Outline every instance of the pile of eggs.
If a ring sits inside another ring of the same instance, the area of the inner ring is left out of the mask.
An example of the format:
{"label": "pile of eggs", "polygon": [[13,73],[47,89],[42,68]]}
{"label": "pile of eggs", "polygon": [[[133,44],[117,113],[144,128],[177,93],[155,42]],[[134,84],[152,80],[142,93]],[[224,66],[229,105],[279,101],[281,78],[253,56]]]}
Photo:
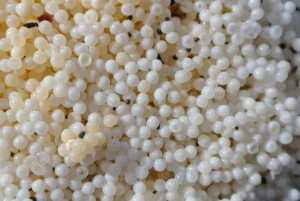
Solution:
{"label": "pile of eggs", "polygon": [[248,201],[263,200],[298,201],[300,197],[300,147],[300,92],[298,87],[300,79],[300,43],[295,26],[291,26],[300,9],[293,1],[267,0],[49,0],[2,0],[0,6],[0,200],[7,201],[83,201],[183,201]]}

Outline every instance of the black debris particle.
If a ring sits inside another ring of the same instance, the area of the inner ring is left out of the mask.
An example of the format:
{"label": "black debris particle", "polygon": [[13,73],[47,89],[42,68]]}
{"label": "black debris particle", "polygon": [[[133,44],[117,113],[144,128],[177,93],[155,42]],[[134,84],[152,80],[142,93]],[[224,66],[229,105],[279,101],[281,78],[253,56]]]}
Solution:
{"label": "black debris particle", "polygon": [[128,33],[129,39],[132,35],[129,31]]}
{"label": "black debris particle", "polygon": [[38,27],[38,23],[34,22],[29,22],[23,25],[23,26],[27,28],[29,28]]}
{"label": "black debris particle", "polygon": [[198,140],[196,140],[195,143],[195,144],[198,148],[199,145]]}
{"label": "black debris particle", "polygon": [[34,135],[37,135],[36,131],[35,133],[34,131]]}
{"label": "black debris particle", "polygon": [[157,29],[157,33],[160,35],[162,35],[163,31],[162,33],[161,29]]}
{"label": "black debris particle", "polygon": [[116,109],[116,107],[113,107],[112,110],[115,111]]}
{"label": "black debris particle", "polygon": [[158,54],[157,59],[161,61],[162,59],[160,55],[161,54]]}
{"label": "black debris particle", "polygon": [[28,199],[31,199],[33,201],[37,201],[36,197],[33,197],[33,196]]}
{"label": "black debris particle", "polygon": [[130,99],[126,99],[125,102],[128,106],[131,102],[131,100]]}
{"label": "black debris particle", "polygon": [[13,157],[14,157],[15,153],[11,152],[10,151],[10,156]]}
{"label": "black debris particle", "polygon": [[132,20],[134,18],[132,17],[134,16],[131,15],[127,16],[127,18],[128,20]]}
{"label": "black debris particle", "polygon": [[281,49],[285,49],[286,48],[286,44],[284,43],[282,43],[279,45]]}
{"label": "black debris particle", "polygon": [[169,21],[171,19],[169,17],[165,17],[165,21]]}
{"label": "black debris particle", "polygon": [[289,48],[292,53],[295,54],[296,52],[296,50],[292,47]]}
{"label": "black debris particle", "polygon": [[195,37],[197,38],[194,38],[194,42],[198,42],[200,40],[199,37]]}
{"label": "black debris particle", "polygon": [[85,133],[86,135],[85,131],[81,131],[78,136],[80,136],[78,137],[82,139],[83,137],[84,139]]}
{"label": "black debris particle", "polygon": [[68,115],[65,115],[65,119],[68,119]]}
{"label": "black debris particle", "polygon": [[199,77],[204,79],[204,76],[202,75]]}
{"label": "black debris particle", "polygon": [[262,176],[261,182],[262,184],[266,184],[267,182],[267,180],[263,177]]}
{"label": "black debris particle", "polygon": [[187,48],[186,50],[187,52],[191,52],[191,48]]}
{"label": "black debris particle", "polygon": [[173,60],[177,60],[178,58],[175,54],[173,57]]}
{"label": "black debris particle", "polygon": [[55,171],[55,167],[53,167],[52,169],[53,173]]}
{"label": "black debris particle", "polygon": [[296,7],[296,11],[300,11],[300,7]]}
{"label": "black debris particle", "polygon": [[237,126],[236,125],[235,130],[238,130],[240,128]]}
{"label": "black debris particle", "polygon": [[175,4],[176,3],[175,0],[171,0],[170,5],[171,6]]}
{"label": "black debris particle", "polygon": [[160,123],[157,128],[158,131],[160,128]]}
{"label": "black debris particle", "polygon": [[225,41],[225,45],[228,45],[230,43],[227,41]]}

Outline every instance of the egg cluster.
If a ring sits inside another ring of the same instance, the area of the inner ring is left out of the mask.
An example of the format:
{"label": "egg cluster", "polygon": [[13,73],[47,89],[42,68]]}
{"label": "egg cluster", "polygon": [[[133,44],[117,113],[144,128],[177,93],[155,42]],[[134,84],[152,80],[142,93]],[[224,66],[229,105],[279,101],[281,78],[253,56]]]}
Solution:
{"label": "egg cluster", "polygon": [[1,0],[0,8],[0,200],[7,201],[69,201],[97,201],[127,201],[248,201],[263,200],[298,201],[300,197],[300,163],[300,106],[300,92],[298,86],[300,78],[300,41],[294,27],[290,25],[300,9],[291,1],[269,0],[107,0]]}

